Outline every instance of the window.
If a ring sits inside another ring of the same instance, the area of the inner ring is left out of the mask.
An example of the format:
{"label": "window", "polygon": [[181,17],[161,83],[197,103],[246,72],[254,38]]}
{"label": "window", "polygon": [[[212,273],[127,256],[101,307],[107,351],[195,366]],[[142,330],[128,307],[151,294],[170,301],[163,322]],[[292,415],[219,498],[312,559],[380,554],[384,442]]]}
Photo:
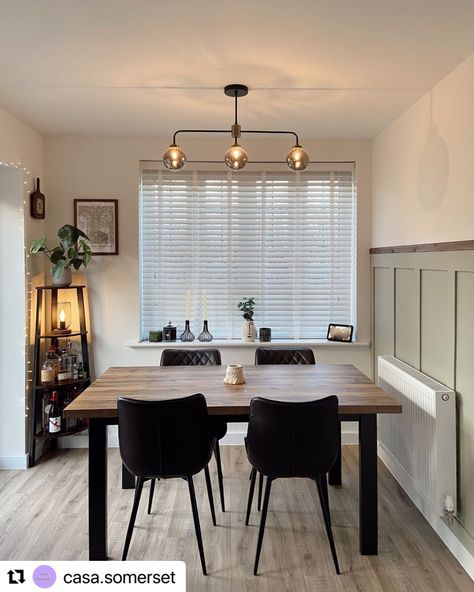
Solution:
{"label": "window", "polygon": [[254,296],[256,300],[254,319],[257,327],[272,327],[272,339],[325,339],[328,323],[355,324],[356,204],[352,165],[342,169],[325,166],[325,170],[313,170],[304,173],[200,170],[170,171],[142,163],[140,202],[141,322],[141,338],[147,339],[149,331],[159,329],[170,320],[182,330],[184,323],[187,290],[191,291],[191,329],[197,337],[203,326],[203,289],[207,292],[209,328],[215,339],[240,338],[243,320],[236,306],[241,298]]}

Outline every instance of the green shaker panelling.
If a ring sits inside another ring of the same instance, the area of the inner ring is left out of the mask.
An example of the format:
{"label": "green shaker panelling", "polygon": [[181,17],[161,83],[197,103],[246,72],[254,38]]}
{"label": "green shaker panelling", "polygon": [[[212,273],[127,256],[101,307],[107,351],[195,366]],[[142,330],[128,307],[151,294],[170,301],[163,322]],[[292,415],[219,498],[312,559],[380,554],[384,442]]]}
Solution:
{"label": "green shaker panelling", "polygon": [[454,306],[452,274],[447,271],[421,269],[421,362],[420,367],[421,371],[449,387],[454,389]]}
{"label": "green shaker panelling", "polygon": [[414,269],[397,268],[395,271],[395,356],[399,359],[412,366],[419,369],[420,365],[419,352],[420,325],[419,314],[419,271]]}
{"label": "green shaker panelling", "polygon": [[464,272],[457,272],[457,301],[456,346],[456,387],[458,399],[459,460],[458,464],[459,472],[459,504],[460,518],[465,527],[469,532],[474,533],[474,513],[473,508],[464,507],[470,502],[474,507],[474,366],[474,273]]}
{"label": "green shaker panelling", "polygon": [[[373,339],[374,345],[374,355],[376,360],[378,355],[394,355],[394,295],[393,272],[392,268],[374,267],[373,272],[373,285],[374,293],[373,297],[374,307]],[[374,363],[374,372],[376,375],[378,365]]]}

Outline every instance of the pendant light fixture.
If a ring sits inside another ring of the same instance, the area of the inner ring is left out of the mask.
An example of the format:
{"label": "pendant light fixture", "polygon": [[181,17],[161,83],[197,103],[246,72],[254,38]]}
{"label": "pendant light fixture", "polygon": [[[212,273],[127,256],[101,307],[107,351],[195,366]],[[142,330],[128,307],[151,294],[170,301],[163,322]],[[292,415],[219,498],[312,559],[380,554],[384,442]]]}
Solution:
{"label": "pendant light fixture", "polygon": [[[224,156],[224,161],[227,166],[233,170],[239,170],[245,167],[248,161],[248,156],[245,150],[238,142],[242,134],[289,134],[294,136],[296,141],[286,156],[286,163],[291,170],[298,171],[303,171],[308,165],[310,161],[309,156],[299,143],[298,135],[294,131],[271,130],[243,130],[238,122],[238,98],[245,97],[248,93],[248,87],[241,84],[232,84],[225,87],[224,91],[227,96],[234,98],[234,123],[232,124],[230,132],[233,139],[233,143],[226,152]],[[176,138],[179,133],[229,133],[228,130],[187,130],[186,129],[174,131],[172,143],[163,155],[163,163],[168,169],[175,170],[179,170],[185,165],[187,160],[184,152],[177,143]]]}

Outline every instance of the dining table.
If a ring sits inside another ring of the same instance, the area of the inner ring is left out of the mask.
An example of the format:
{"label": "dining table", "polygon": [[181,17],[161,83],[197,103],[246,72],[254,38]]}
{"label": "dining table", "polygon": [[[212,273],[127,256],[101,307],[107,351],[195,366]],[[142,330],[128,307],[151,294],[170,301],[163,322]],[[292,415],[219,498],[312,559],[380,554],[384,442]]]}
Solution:
{"label": "dining table", "polygon": [[[117,399],[124,396],[145,400],[163,400],[201,393],[205,395],[209,414],[227,422],[244,422],[248,420],[251,399],[258,396],[275,400],[301,402],[319,399],[331,395],[337,395],[339,403],[338,410],[340,421],[357,421],[359,437],[359,548],[362,555],[374,555],[378,553],[377,462],[377,414],[397,414],[402,412],[401,404],[353,365],[317,365],[249,365],[243,367],[246,383],[238,385],[224,383],[226,366],[132,366],[110,367],[64,409],[64,417],[87,419],[89,423],[88,479],[89,560],[107,560],[107,427],[118,423]],[[340,458],[328,480],[331,485],[340,484]],[[133,478],[129,475],[128,481],[133,487]]]}

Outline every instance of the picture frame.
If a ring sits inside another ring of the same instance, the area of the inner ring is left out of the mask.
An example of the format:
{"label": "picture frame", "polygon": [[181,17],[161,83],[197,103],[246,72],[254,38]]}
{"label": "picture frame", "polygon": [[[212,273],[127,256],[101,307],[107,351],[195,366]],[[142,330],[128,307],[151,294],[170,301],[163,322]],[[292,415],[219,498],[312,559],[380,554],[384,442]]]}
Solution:
{"label": "picture frame", "polygon": [[82,231],[88,236],[91,252],[94,256],[101,255],[119,255],[118,214],[118,199],[74,199],[74,225]]}
{"label": "picture frame", "polygon": [[346,342],[352,342],[353,332],[354,328],[352,325],[336,324],[329,324],[327,334],[327,340],[331,341]]}

